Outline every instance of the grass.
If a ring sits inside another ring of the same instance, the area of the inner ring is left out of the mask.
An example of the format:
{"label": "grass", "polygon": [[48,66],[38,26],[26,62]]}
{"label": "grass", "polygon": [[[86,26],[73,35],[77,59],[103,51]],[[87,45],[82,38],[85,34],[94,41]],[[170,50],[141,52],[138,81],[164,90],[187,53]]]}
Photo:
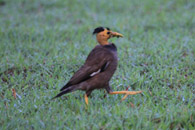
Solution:
{"label": "grass", "polygon": [[[0,0],[0,129],[78,129],[144,129],[148,130],[157,129],[194,129],[195,125],[195,114],[194,110],[195,104],[195,61],[194,57],[195,51],[195,13],[195,2],[192,0],[144,0],[125,0],[100,1],[81,0],[65,0]],[[104,26],[109,27],[113,30],[122,33],[125,37],[121,39],[111,39],[110,41],[115,43],[118,48],[119,65],[117,71],[111,81],[112,88],[115,90],[125,90],[129,85],[129,90],[143,90],[143,94],[128,97],[125,101],[120,102],[122,95],[105,95],[104,91],[95,90],[92,94],[92,98],[89,99],[89,106],[86,110],[83,97],[84,93],[79,91],[67,95],[53,101],[49,100],[58,93],[60,88],[69,80],[72,75],[84,62],[88,54],[96,44],[95,36],[92,36],[93,29],[99,26]],[[13,88],[16,92],[16,100],[12,93]]]}

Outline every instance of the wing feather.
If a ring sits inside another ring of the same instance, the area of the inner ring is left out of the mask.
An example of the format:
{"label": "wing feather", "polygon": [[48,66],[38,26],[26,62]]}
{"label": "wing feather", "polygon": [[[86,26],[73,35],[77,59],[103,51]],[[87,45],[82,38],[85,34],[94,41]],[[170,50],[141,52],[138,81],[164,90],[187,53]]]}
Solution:
{"label": "wing feather", "polygon": [[[100,46],[96,46],[90,53],[86,60],[84,65],[75,73],[67,84],[63,87],[62,87],[60,91],[62,91],[70,86],[75,85],[92,77],[91,74],[100,70],[102,71],[99,72],[101,72],[105,70],[109,64],[109,61],[111,57],[110,54],[111,56],[110,52],[109,52],[102,47]],[[100,69],[105,69],[103,70]]]}

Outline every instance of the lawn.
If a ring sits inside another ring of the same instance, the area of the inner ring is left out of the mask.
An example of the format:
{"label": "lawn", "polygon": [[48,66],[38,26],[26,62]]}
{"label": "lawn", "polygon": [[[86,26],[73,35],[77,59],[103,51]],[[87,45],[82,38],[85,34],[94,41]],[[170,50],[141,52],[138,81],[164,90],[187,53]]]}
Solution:
{"label": "lawn", "polygon": [[[113,0],[111,1],[99,0],[0,0],[0,130],[13,129],[33,129],[37,130],[42,129],[107,129],[139,129],[150,130],[157,129],[161,130],[172,129],[195,129],[195,35],[195,2],[192,0]],[[50,101],[50,99],[56,95],[61,87],[68,81],[73,74],[84,62],[87,56],[97,43],[95,36],[92,35],[93,29],[99,26],[105,26],[124,35],[124,38],[114,38],[109,41],[115,43],[118,48],[119,63],[118,68],[111,81],[112,89],[118,91],[127,89],[134,91],[143,90],[142,94],[130,96],[124,101],[120,102],[122,95],[108,95],[102,90],[95,90],[89,100],[89,106],[86,107],[84,101],[84,92],[80,91],[65,95],[58,99]]]}

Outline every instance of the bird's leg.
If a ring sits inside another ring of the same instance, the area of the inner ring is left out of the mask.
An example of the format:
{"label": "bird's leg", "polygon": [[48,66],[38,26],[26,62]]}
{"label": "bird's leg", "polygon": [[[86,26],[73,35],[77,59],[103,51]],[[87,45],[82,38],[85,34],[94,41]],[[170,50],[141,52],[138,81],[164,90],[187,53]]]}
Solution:
{"label": "bird's leg", "polygon": [[88,105],[88,97],[86,93],[84,96],[86,105]]}
{"label": "bird's leg", "polygon": [[126,99],[128,95],[135,95],[143,92],[141,91],[112,91],[111,87],[108,85],[109,86],[105,87],[106,91],[110,94],[112,95],[115,94],[125,94],[125,96],[120,100],[122,101]]}
{"label": "bird's leg", "polygon": [[90,90],[86,91],[86,94],[84,96],[86,105],[88,106],[88,97],[90,96],[92,91]]}
{"label": "bird's leg", "polygon": [[141,91],[113,91],[115,92],[110,92],[108,93],[112,95],[115,94],[125,94],[125,95],[121,100],[121,101],[125,100],[128,95],[135,95],[143,92]]}

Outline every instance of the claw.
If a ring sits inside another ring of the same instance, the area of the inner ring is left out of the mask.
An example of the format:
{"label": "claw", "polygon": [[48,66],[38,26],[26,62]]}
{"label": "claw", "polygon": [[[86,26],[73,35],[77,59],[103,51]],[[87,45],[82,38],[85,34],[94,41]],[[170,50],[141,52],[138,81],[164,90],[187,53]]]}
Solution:
{"label": "claw", "polygon": [[121,100],[122,101],[126,99],[128,95],[127,93]]}

